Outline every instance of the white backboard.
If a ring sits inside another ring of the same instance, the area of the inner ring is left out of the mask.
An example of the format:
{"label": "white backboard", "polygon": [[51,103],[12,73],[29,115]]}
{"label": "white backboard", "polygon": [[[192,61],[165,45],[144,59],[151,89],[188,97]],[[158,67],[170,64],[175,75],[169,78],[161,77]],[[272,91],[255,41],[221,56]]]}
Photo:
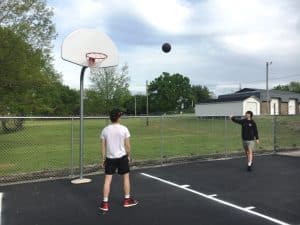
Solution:
{"label": "white backboard", "polygon": [[61,49],[61,53],[62,59],[81,66],[89,66],[86,58],[86,54],[90,52],[97,52],[106,54],[107,58],[101,63],[100,67],[109,67],[118,65],[118,51],[114,43],[105,33],[92,29],[79,29],[69,34],[63,41]]}

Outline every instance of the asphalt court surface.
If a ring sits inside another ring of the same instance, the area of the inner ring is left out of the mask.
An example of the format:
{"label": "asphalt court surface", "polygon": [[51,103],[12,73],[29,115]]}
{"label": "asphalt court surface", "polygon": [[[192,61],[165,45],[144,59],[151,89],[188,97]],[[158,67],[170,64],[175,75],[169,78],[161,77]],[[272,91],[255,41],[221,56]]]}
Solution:
{"label": "asphalt court surface", "polygon": [[43,182],[11,185],[0,187],[0,193],[2,193],[1,216],[1,225],[31,224],[48,225],[60,224],[65,225],[102,224],[111,225],[115,224],[130,225],[160,225],[171,224],[176,225],[189,224],[193,225],[206,224],[243,224],[247,225],[270,224],[300,224],[300,157],[271,155],[255,157],[254,169],[251,173],[247,172],[245,158],[200,162],[131,171],[132,195],[141,202],[138,206],[131,208],[122,208],[122,178],[116,175],[113,179],[110,201],[110,211],[103,215],[98,208],[102,199],[101,194],[104,175],[91,176],[93,183],[78,185],[72,185],[69,180],[56,180]]}

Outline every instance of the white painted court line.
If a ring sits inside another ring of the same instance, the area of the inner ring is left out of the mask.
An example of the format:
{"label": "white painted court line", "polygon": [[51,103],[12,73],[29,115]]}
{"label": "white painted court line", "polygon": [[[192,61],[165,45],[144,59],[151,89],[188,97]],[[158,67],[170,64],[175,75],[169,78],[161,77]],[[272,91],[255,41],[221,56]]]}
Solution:
{"label": "white painted court line", "polygon": [[170,181],[145,173],[141,173],[141,175],[154,179],[163,183],[168,184],[172,186],[176,187],[195,194],[205,198],[219,203],[244,212],[260,217],[273,222],[277,224],[284,225],[291,225],[287,223],[277,219],[251,210],[237,205],[231,203],[211,196],[186,187],[182,187],[182,185],[179,185]]}
{"label": "white painted court line", "polygon": [[2,224],[2,203],[3,193],[0,192],[0,225]]}
{"label": "white painted court line", "polygon": [[207,195],[210,197],[217,197],[217,194],[210,194],[212,195]]}
{"label": "white painted court line", "polygon": [[187,188],[191,186],[187,184],[184,185],[181,185],[181,187]]}
{"label": "white painted court line", "polygon": [[245,209],[252,210],[256,208],[253,206],[248,206],[250,207],[245,207]]}

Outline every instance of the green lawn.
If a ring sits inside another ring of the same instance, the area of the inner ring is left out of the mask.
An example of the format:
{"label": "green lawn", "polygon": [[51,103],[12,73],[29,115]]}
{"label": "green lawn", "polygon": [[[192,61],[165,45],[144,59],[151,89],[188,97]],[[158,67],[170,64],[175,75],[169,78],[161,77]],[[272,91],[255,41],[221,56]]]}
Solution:
{"label": "green lawn", "polygon": [[[230,121],[225,122],[224,119],[200,119],[192,116],[188,117],[183,117],[155,118],[149,118],[149,126],[146,126],[146,118],[137,118],[123,119],[122,123],[128,127],[131,133],[132,151],[132,156],[134,160],[158,159],[164,157],[190,156],[195,155],[221,153],[236,151],[241,151],[240,126]],[[44,171],[63,168],[77,167],[79,160],[79,120],[57,120],[52,119],[44,120],[38,120],[25,120],[24,129],[18,132],[6,134],[0,131],[0,177],[5,175],[39,171]],[[85,119],[85,146],[84,165],[99,163],[100,159],[100,151],[99,132],[110,122],[106,119]],[[300,131],[299,126],[299,117],[286,117],[280,119],[278,123],[277,139],[279,147],[293,148],[291,147],[300,146],[299,135]],[[272,134],[272,118],[256,118],[260,135],[261,142],[260,149],[272,150],[273,141]],[[72,140],[72,124],[73,126],[73,143]]]}

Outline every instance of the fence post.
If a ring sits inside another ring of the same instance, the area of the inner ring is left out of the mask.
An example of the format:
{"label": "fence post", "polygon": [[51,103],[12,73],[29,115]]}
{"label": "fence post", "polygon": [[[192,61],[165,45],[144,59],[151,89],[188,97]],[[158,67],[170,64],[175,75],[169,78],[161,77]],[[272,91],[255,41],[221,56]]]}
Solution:
{"label": "fence post", "polygon": [[73,166],[74,160],[74,125],[73,121],[74,123],[74,119],[75,118],[71,117],[71,157],[70,168],[71,166],[70,171],[70,176],[73,177],[74,173],[73,169],[74,167],[73,168],[74,164]]}
{"label": "fence post", "polygon": [[160,120],[160,163],[162,167],[163,165],[163,115],[161,115]]}
{"label": "fence post", "polygon": [[228,117],[224,116],[224,140],[225,154],[226,159],[228,155],[227,142],[227,118]]}
{"label": "fence post", "polygon": [[273,130],[272,134],[273,132],[273,152],[275,155],[276,151],[276,134],[277,136],[276,131],[276,125],[277,121],[275,113],[274,112],[273,119],[273,127],[272,132]]}

